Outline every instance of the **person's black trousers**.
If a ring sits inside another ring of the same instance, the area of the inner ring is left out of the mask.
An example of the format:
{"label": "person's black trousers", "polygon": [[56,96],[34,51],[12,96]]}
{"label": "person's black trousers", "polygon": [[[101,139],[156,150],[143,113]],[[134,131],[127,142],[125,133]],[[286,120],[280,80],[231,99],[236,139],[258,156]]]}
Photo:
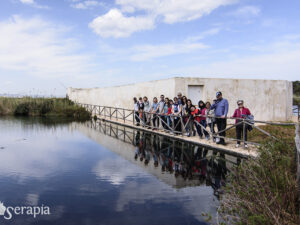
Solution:
{"label": "person's black trousers", "polygon": [[[227,124],[227,120],[224,118],[216,118],[216,122],[218,130],[218,132],[222,131],[222,130],[226,129]],[[224,131],[218,134],[218,136],[220,136],[225,137],[226,136],[226,132]],[[222,143],[226,143],[225,142],[224,138],[220,138],[220,142]]]}
{"label": "person's black trousers", "polygon": [[[241,125],[237,125],[236,128],[236,132],[237,144],[240,144],[241,141],[240,140],[244,141],[243,128],[243,124],[239,124]],[[247,123],[245,126],[245,141],[247,141]]]}
{"label": "person's black trousers", "polygon": [[139,112],[135,111],[135,119],[138,125],[139,125],[140,121],[139,114]]}
{"label": "person's black trousers", "polygon": [[153,125],[153,128],[159,128],[159,119],[157,114],[154,114],[153,117],[152,121]]}

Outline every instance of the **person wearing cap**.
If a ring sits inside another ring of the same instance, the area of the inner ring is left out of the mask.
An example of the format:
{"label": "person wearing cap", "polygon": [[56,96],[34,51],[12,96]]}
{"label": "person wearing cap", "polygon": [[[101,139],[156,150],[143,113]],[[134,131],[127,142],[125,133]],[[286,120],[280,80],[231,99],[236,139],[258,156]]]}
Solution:
{"label": "person wearing cap", "polygon": [[[235,111],[232,117],[235,118],[236,118],[236,124],[240,122],[241,122],[242,117],[244,119],[247,119],[247,116],[251,115],[251,113],[249,109],[245,107],[244,106],[244,101],[242,100],[238,100],[237,103],[238,107]],[[240,141],[243,134],[244,128],[244,126],[242,122],[241,124],[237,125],[236,128],[236,136],[237,142],[236,147],[238,148],[240,145]],[[247,125],[246,123],[245,131],[245,135],[244,135],[246,143],[247,141]],[[247,143],[244,144],[245,148],[247,148],[248,147]]]}
{"label": "person wearing cap", "polygon": [[178,104],[182,105],[183,104],[182,93],[180,92],[179,91],[177,95],[178,103]]}
{"label": "person wearing cap", "polygon": [[[211,109],[213,109],[215,110],[216,122],[218,130],[218,132],[223,131],[217,135],[224,137],[226,136],[226,134],[224,130],[226,129],[227,123],[226,117],[227,117],[229,106],[228,100],[223,98],[222,95],[222,94],[219,90],[216,94],[216,99],[211,107]],[[225,141],[224,138],[219,138],[221,139],[217,142],[215,143],[225,145]]]}

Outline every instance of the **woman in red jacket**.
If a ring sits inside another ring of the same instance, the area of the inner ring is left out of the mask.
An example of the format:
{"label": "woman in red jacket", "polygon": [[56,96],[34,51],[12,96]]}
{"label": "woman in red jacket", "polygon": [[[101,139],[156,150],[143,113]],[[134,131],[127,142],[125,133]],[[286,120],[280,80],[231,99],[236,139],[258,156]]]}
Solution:
{"label": "woman in red jacket", "polygon": [[[237,103],[238,107],[235,111],[232,117],[236,118],[236,124],[240,122],[242,121],[239,118],[247,119],[247,116],[252,114],[248,108],[244,107],[244,103],[243,100],[238,100]],[[242,122],[241,124],[237,125],[236,128],[236,133],[237,143],[236,145],[237,149],[240,145],[240,141],[243,133],[244,127]],[[248,125],[246,123],[245,130],[245,141],[247,142],[247,129]],[[248,146],[246,142],[245,144],[245,148],[249,147]]]}

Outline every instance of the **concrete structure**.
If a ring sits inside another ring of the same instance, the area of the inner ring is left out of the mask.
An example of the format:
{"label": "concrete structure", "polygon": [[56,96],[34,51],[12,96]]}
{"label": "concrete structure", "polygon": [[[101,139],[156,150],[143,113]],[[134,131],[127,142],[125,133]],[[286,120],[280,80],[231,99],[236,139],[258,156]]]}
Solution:
{"label": "concrete structure", "polygon": [[76,102],[97,105],[118,107],[122,108],[133,109],[133,97],[147,96],[151,101],[154,96],[159,97],[161,93],[168,97],[175,97],[179,91],[192,100],[194,104],[200,100],[212,102],[217,91],[221,91],[224,98],[228,99],[230,107],[228,116],[232,115],[237,106],[236,101],[242,98],[245,102],[245,106],[249,108],[256,120],[273,121],[286,121],[292,119],[292,101],[293,95],[292,82],[281,80],[261,80],[239,79],[225,79],[203,78],[196,78],[177,77],[173,78],[127,85],[102,88],[92,88],[88,89],[68,88],[67,93],[70,99]]}

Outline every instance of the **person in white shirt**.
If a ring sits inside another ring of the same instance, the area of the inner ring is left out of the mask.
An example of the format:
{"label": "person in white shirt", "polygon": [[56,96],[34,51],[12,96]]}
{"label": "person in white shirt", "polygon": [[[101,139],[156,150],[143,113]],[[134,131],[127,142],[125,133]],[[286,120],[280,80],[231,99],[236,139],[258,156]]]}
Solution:
{"label": "person in white shirt", "polygon": [[133,98],[134,104],[134,116],[136,121],[136,125],[139,126],[140,122],[139,115],[139,107],[138,102],[136,97]]}

